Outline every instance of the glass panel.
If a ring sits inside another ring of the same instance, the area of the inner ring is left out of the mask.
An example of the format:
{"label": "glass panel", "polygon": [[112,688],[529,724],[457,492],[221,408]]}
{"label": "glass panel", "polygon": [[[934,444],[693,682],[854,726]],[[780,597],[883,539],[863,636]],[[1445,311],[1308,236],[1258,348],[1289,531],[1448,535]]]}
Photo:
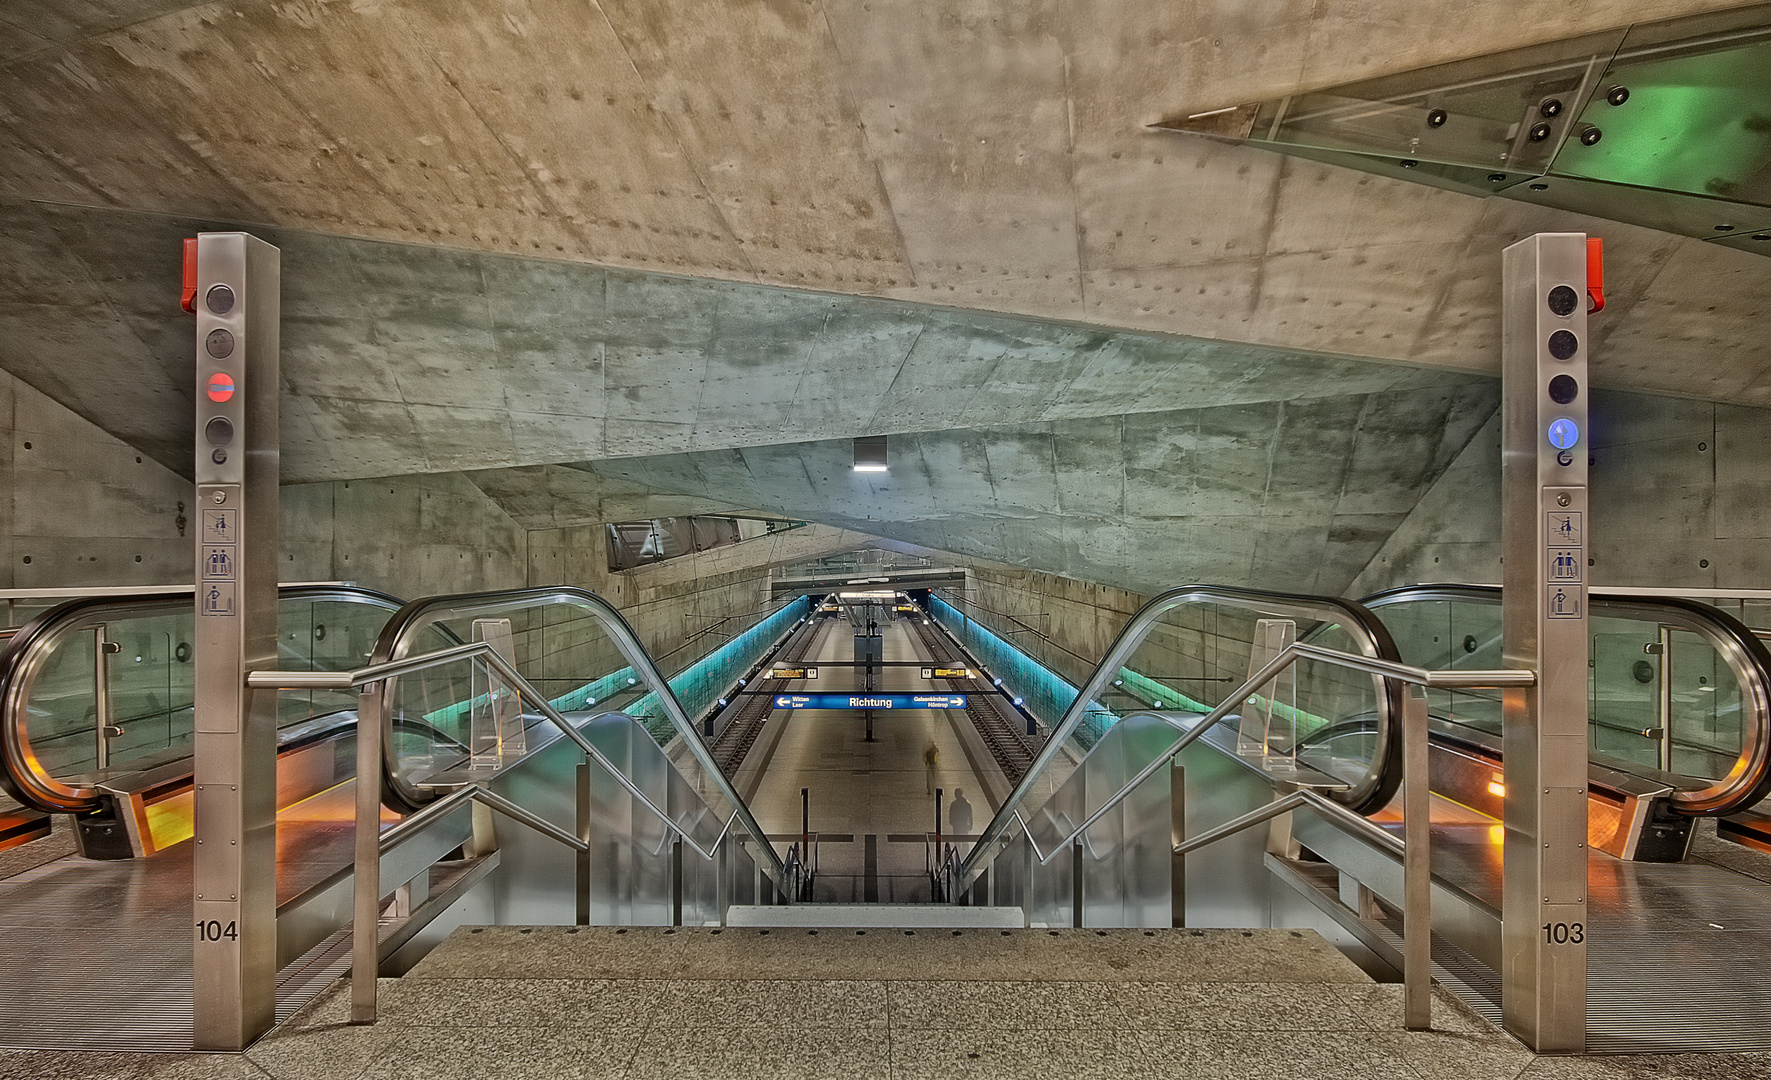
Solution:
{"label": "glass panel", "polygon": [[1670,765],[1675,773],[1708,777],[1722,777],[1734,766],[1745,738],[1742,690],[1720,655],[1696,634],[1676,629],[1668,633],[1670,729]]}
{"label": "glass panel", "polygon": [[[1128,660],[1121,666],[1013,808],[1032,833],[1036,846],[1049,854],[1092,810],[1114,796],[1120,784],[1104,791],[1101,779],[1085,782],[1088,770],[1099,772],[1120,735],[1125,715],[1151,711],[1198,717],[1211,711],[1246,682],[1262,622],[1313,645],[1357,655],[1375,656],[1376,645],[1365,632],[1322,619],[1319,607],[1251,596],[1235,600],[1174,602],[1142,630]],[[1304,660],[1295,665],[1282,690],[1252,694],[1249,702],[1262,711],[1262,761],[1281,759],[1301,773],[1321,773],[1303,780],[1365,792],[1375,783],[1384,736],[1383,680],[1336,665]],[[1026,886],[1037,910],[1068,902],[1058,887],[1067,867],[1034,871]],[[1012,824],[991,846],[974,852],[967,869],[975,874],[986,860],[1000,857],[1022,832]],[[1241,716],[1231,712],[1217,736],[1234,753]],[[1141,721],[1168,727],[1167,746],[1183,734],[1165,719]],[[1075,703],[1077,691],[1069,687],[1066,708]]]}
{"label": "glass panel", "polygon": [[1650,769],[1662,769],[1660,706],[1661,645],[1659,624],[1596,617],[1591,619],[1593,645],[1590,690],[1590,744],[1593,750]]}
{"label": "glass panel", "polygon": [[1283,107],[1257,117],[1251,137],[1260,140],[1513,172],[1514,182],[1545,171],[1572,118],[1580,112],[1624,35],[1612,31],[1493,55],[1292,97]]}
{"label": "glass panel", "polygon": [[[474,622],[490,619],[508,620],[517,671],[558,711],[574,722],[607,712],[621,712],[638,720],[657,746],[668,745],[678,734],[658,694],[642,681],[588,603],[567,593],[525,593],[430,608],[409,629],[395,650],[399,656],[418,655],[474,636]],[[466,661],[401,677],[394,683],[391,716],[398,774],[412,784],[463,762],[476,693],[472,673],[478,665]],[[681,666],[667,684],[691,721],[705,713],[768,648],[806,614],[810,601],[802,598],[774,610],[737,633],[731,630],[737,619],[722,620],[723,631],[703,634],[671,655]],[[694,755],[682,754],[671,774],[701,796],[699,803],[684,802],[680,824],[706,847],[736,810],[722,794],[723,780],[705,775]],[[517,703],[531,738],[550,739],[551,722],[519,695]]]}
{"label": "glass panel", "polygon": [[[95,634],[101,632],[115,650],[107,654],[105,668],[110,692],[112,732],[106,742],[111,772],[138,771],[188,754],[193,725],[193,615],[188,601],[146,605],[125,602],[91,609],[85,622],[63,627],[31,689],[24,731],[47,776],[69,778],[98,769],[98,728],[95,707]],[[361,665],[394,605],[384,600],[295,596],[279,601],[278,662],[284,670],[349,670]],[[355,707],[352,691],[290,691],[278,695],[279,727]]]}
{"label": "glass panel", "polygon": [[[1601,90],[1580,113],[1580,128],[1600,130],[1602,137],[1591,145],[1568,139],[1554,161],[1555,174],[1771,206],[1771,126],[1765,122],[1771,82],[1771,10],[1761,7],[1633,28],[1604,74]],[[1621,87],[1628,95],[1617,105],[1608,96],[1612,87]]]}
{"label": "glass panel", "polygon": [[94,635],[89,631],[73,633],[49,659],[36,679],[27,713],[27,733],[34,752],[47,775],[62,776],[91,772],[96,766],[96,723],[94,707]]}
{"label": "glass panel", "polygon": [[[1652,601],[1629,602],[1595,599],[1591,618],[1592,664],[1589,685],[1590,744],[1593,753],[1618,765],[1711,781],[1726,777],[1736,764],[1745,739],[1747,695],[1724,656],[1704,633],[1676,623],[1693,617],[1672,606],[1657,612]],[[1391,631],[1404,662],[1434,669],[1502,667],[1500,644],[1501,606],[1498,590],[1487,596],[1381,602],[1371,608]],[[1493,691],[1430,691],[1432,716],[1497,737],[1501,734],[1500,694]]]}

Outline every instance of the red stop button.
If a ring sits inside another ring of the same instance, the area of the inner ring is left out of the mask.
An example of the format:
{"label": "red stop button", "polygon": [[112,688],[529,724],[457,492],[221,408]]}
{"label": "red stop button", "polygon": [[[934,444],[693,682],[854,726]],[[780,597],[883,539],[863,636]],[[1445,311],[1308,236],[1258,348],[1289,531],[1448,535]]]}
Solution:
{"label": "red stop button", "polygon": [[221,403],[229,401],[235,393],[235,384],[230,374],[218,373],[210,377],[207,389],[208,396],[213,402]]}

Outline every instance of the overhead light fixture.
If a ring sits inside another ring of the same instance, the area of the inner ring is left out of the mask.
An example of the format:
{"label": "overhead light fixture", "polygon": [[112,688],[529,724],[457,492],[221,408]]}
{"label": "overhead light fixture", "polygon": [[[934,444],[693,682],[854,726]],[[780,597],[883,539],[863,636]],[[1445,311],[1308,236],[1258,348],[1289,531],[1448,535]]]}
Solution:
{"label": "overhead light fixture", "polygon": [[853,471],[858,472],[884,473],[888,471],[887,458],[887,436],[867,436],[853,439]]}

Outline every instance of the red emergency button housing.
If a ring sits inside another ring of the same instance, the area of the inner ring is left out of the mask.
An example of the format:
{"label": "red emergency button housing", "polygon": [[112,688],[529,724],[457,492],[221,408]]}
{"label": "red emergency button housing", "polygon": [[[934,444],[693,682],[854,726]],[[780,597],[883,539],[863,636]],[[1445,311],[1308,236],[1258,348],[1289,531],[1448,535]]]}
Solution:
{"label": "red emergency button housing", "polygon": [[216,373],[210,377],[207,387],[207,395],[213,402],[224,403],[230,400],[234,395],[236,387],[231,375],[224,373]]}
{"label": "red emergency button housing", "polygon": [[183,239],[182,282],[181,307],[184,311],[194,313],[197,282],[198,239],[194,238]]}

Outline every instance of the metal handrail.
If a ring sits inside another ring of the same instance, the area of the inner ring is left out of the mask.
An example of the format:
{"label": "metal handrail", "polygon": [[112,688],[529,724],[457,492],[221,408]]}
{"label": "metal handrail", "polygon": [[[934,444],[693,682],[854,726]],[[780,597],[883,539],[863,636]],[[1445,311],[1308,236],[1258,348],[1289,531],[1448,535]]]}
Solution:
{"label": "metal handrail", "polygon": [[[28,729],[28,707],[37,681],[54,653],[70,636],[90,630],[95,622],[116,622],[125,618],[175,614],[195,610],[195,589],[191,586],[177,586],[150,593],[86,596],[68,601],[38,614],[22,626],[0,647],[0,785],[26,806],[51,812],[80,813],[95,808],[103,793],[96,784],[70,783],[49,775],[32,746]],[[397,610],[401,601],[385,593],[349,586],[326,584],[281,585],[279,601],[340,599]]]}
{"label": "metal handrail", "polygon": [[[1047,855],[1040,856],[1043,864],[1078,835],[1084,833],[1154,773],[1242,705],[1249,696],[1302,658],[1429,688],[1510,688],[1534,686],[1535,672],[1519,669],[1436,671],[1388,661],[1377,660],[1295,642],[1284,649],[1159,754],[1075,828]],[[1014,815],[1025,831],[1029,828],[1017,809]],[[1147,712],[1153,715],[1168,719],[1160,713]]]}
{"label": "metal handrail", "polygon": [[[777,882],[782,868],[778,854],[760,839],[766,835],[717,763],[666,679],[646,651],[632,627],[612,604],[593,592],[568,586],[555,586],[532,589],[506,590],[475,594],[456,594],[425,598],[409,603],[388,622],[371,655],[379,662],[389,662],[410,645],[415,632],[436,622],[434,615],[440,609],[479,608],[506,608],[517,605],[538,606],[551,603],[569,603],[587,611],[601,624],[620,653],[642,682],[658,696],[663,712],[716,791],[733,806],[747,832],[766,849],[766,868]],[[423,802],[414,792],[407,790],[398,771],[392,740],[384,734],[382,771],[384,794],[390,804],[416,810]],[[381,682],[381,713],[384,725],[393,714],[393,680]]]}
{"label": "metal handrail", "polygon": [[[465,660],[481,661],[521,693],[529,695],[546,719],[598,763],[672,831],[706,859],[715,858],[617,768],[543,697],[489,642],[478,642],[375,664],[348,674],[349,685],[359,687],[355,848],[353,866],[352,1023],[374,1023],[380,960],[378,934],[370,929],[379,925],[380,899],[380,860],[384,845],[379,827],[381,803],[379,785],[362,782],[383,767],[382,711],[387,683],[394,677]],[[757,863],[783,890],[788,886],[781,859],[741,802],[734,799],[734,813],[724,824],[713,851],[725,842],[731,823],[741,817],[755,842]],[[473,798],[553,836],[550,824],[476,784],[465,789],[471,794],[454,793],[455,798]],[[262,671],[247,673],[247,686],[257,689],[279,689],[285,686],[284,672]],[[315,686],[314,673],[289,673],[295,687]],[[579,851],[588,851],[588,843],[574,837],[569,845]]]}
{"label": "metal handrail", "polygon": [[[1663,595],[1662,590],[1632,590],[1621,588],[1591,588],[1589,618],[1630,618],[1670,625],[1697,635],[1720,654],[1742,690],[1742,709],[1752,712],[1743,728],[1741,749],[1724,777],[1708,779],[1707,787],[1673,791],[1668,800],[1679,813],[1719,817],[1752,806],[1771,794],[1771,651],[1755,632],[1724,611],[1709,604]],[[1376,612],[1394,604],[1439,601],[1497,605],[1502,601],[1499,586],[1439,583],[1389,589],[1364,598],[1361,603]]]}
{"label": "metal handrail", "polygon": [[[703,858],[713,859],[719,842],[704,848],[597,748],[488,642],[476,642],[372,665],[350,672],[306,672],[252,671],[246,677],[247,686],[254,689],[346,689],[369,686],[396,677],[463,661],[480,660],[520,694],[531,699],[538,713],[615,778],[617,782]],[[724,821],[720,836],[721,841],[738,815]]]}
{"label": "metal handrail", "polygon": [[[1404,838],[1400,850],[1404,866],[1403,945],[1406,1026],[1413,1031],[1430,1028],[1430,794],[1428,770],[1428,714],[1424,688],[1525,688],[1537,684],[1536,672],[1522,669],[1435,671],[1294,642],[1286,647],[1127,782],[1040,861],[1045,863],[1128,797],[1131,792],[1283,670],[1304,659],[1375,675],[1410,687],[1404,697],[1402,732],[1403,767],[1402,772]],[[1394,839],[1342,805],[1302,789],[1174,847],[1174,854],[1183,854],[1301,806],[1332,806],[1338,823],[1356,819],[1370,833],[1384,834],[1380,844],[1394,853]],[[954,896],[960,895],[976,878],[974,863],[985,853],[985,839],[994,844],[998,838],[983,838],[956,877]],[[1015,809],[1011,819],[1021,827],[1035,856],[1041,854],[1023,817]]]}
{"label": "metal handrail", "polygon": [[463,786],[429,804],[422,810],[380,833],[378,840],[379,853],[385,855],[465,802],[478,802],[577,851],[590,850],[587,842],[476,782]]}
{"label": "metal handrail", "polygon": [[[1154,597],[1128,621],[1058,723],[1020,781],[981,834],[960,871],[964,885],[975,879],[982,856],[1009,826],[1009,816],[1030,793],[1093,708],[1093,704],[1163,616],[1181,604],[1207,602],[1270,610],[1290,610],[1344,627],[1379,660],[1399,658],[1399,652],[1385,627],[1360,605],[1346,600],[1189,584]],[[1379,711],[1374,777],[1363,789],[1348,793],[1357,808],[1382,806],[1393,797],[1400,748],[1391,737],[1387,717],[1400,715],[1402,704],[1397,687],[1380,682],[1376,688]],[[1225,702],[1240,702],[1239,696],[1230,695]]]}

